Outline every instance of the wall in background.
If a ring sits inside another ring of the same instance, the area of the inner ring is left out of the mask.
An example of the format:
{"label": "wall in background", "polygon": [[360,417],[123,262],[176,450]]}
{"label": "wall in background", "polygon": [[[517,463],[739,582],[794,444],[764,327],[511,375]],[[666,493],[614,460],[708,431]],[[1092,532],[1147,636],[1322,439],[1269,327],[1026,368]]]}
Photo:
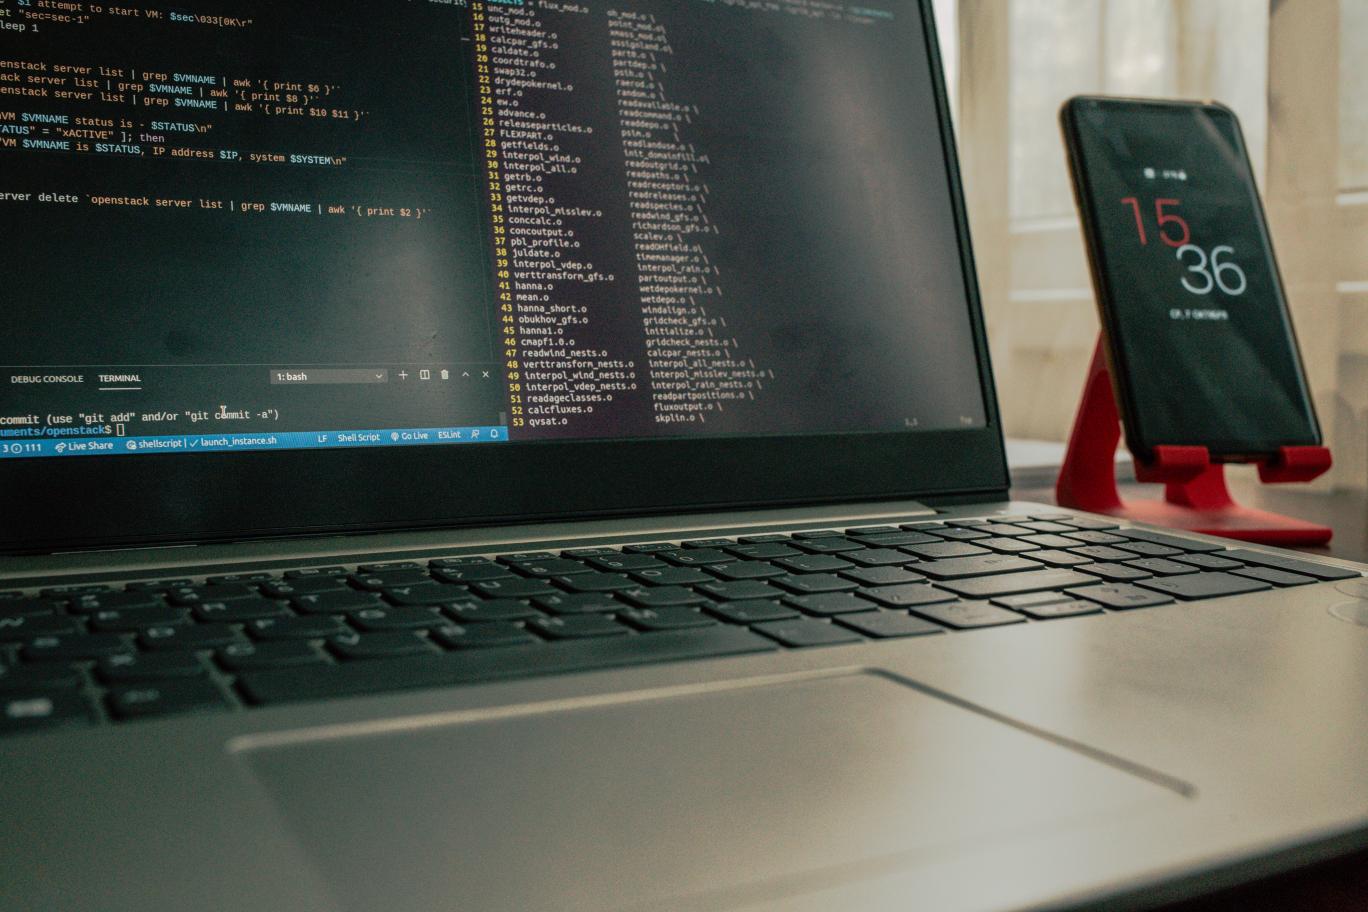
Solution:
{"label": "wall in background", "polygon": [[1067,436],[1098,327],[1057,121],[1058,106],[1071,95],[1085,93],[1219,99],[1239,114],[1263,193],[1322,424],[1338,462],[1329,484],[1368,488],[1368,94],[1368,4],[1352,0],[956,0],[952,14],[938,1],[942,45],[954,43],[956,113],[968,200],[1001,405],[1008,435],[1060,441]]}

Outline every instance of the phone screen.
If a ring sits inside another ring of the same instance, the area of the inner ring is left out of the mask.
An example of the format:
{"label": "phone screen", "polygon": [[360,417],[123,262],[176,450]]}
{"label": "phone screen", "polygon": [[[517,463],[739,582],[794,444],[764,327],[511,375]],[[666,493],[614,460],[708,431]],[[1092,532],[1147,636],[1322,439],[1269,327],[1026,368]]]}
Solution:
{"label": "phone screen", "polygon": [[1131,448],[1147,454],[1156,444],[1206,445],[1214,456],[1246,456],[1275,452],[1280,445],[1319,445],[1320,439],[1256,188],[1235,115],[1221,106],[1076,98],[1068,107],[1064,123],[1071,132],[1073,164],[1095,270]]}

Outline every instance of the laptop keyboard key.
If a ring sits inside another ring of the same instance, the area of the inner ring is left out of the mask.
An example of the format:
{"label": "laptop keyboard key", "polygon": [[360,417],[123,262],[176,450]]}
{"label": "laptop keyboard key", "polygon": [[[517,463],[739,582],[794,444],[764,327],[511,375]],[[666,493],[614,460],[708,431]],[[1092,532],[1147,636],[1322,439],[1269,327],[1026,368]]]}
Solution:
{"label": "laptop keyboard key", "polygon": [[1070,553],[1081,556],[1093,561],[1102,562],[1118,562],[1135,559],[1133,552],[1123,551],[1113,547],[1104,545],[1077,546],[1069,549]]}
{"label": "laptop keyboard key", "polygon": [[1031,529],[1005,521],[998,521],[983,525],[979,528],[993,536],[1002,537],[1024,536],[1032,533]]}
{"label": "laptop keyboard key", "polygon": [[762,581],[754,580],[728,581],[715,580],[695,586],[697,590],[718,601],[739,601],[751,599],[774,599],[783,596],[782,591]]}
{"label": "laptop keyboard key", "polygon": [[322,668],[280,669],[242,674],[240,687],[250,700],[261,705],[419,688],[648,664],[667,661],[745,654],[776,649],[773,643],[744,629],[720,625],[692,630],[666,631],[646,635],[596,638],[552,644],[541,643],[487,650],[473,649],[399,659],[339,664]]}
{"label": "laptop keyboard key", "polygon": [[304,665],[326,664],[326,660],[310,643],[299,641],[279,641],[256,643],[238,643],[227,646],[218,651],[217,658],[221,667],[231,672],[243,672],[253,670]]}
{"label": "laptop keyboard key", "polygon": [[[478,581],[470,585],[472,590],[488,598],[506,599],[511,598],[527,598],[539,595],[553,594],[557,591],[548,581],[520,578]],[[573,580],[574,576],[563,578]]]}
{"label": "laptop keyboard key", "polygon": [[55,600],[21,598],[17,599],[0,601],[0,618],[45,615],[51,615],[63,609],[63,602]]}
{"label": "laptop keyboard key", "polygon": [[960,541],[971,541],[991,537],[989,533],[972,528],[956,527],[940,527],[935,529],[935,536],[945,539]]}
{"label": "laptop keyboard key", "polygon": [[[638,587],[640,582],[623,573],[592,572],[565,577],[557,577],[554,581],[560,588],[571,592],[586,593],[603,593]],[[660,569],[673,569],[661,564]]]}
{"label": "laptop keyboard key", "polygon": [[1038,550],[1039,546],[1016,538],[1000,537],[981,539],[973,544],[1004,554],[1013,554]]}
{"label": "laptop keyboard key", "polygon": [[207,680],[189,680],[154,683],[113,688],[108,695],[107,700],[111,713],[120,719],[136,719],[195,710],[228,708],[228,703],[216,685]]}
{"label": "laptop keyboard key", "polygon": [[263,598],[247,598],[227,602],[219,601],[201,603],[192,609],[196,618],[202,622],[238,622],[287,614],[285,606],[281,603]]}
{"label": "laptop keyboard key", "polygon": [[139,591],[128,591],[118,592],[112,591],[75,596],[71,600],[69,609],[72,613],[89,614],[104,610],[138,609],[164,606],[163,602],[155,592]]}
{"label": "laptop keyboard key", "polygon": [[75,619],[65,615],[35,615],[0,617],[0,643],[25,641],[37,636],[75,634],[80,632],[80,623]]}
{"label": "laptop keyboard key", "polygon": [[714,616],[730,623],[747,625],[759,622],[795,618],[799,616],[798,612],[792,608],[775,602],[755,601],[748,601],[705,606],[703,610]]}
{"label": "laptop keyboard key", "polygon": [[853,541],[842,538],[832,537],[795,542],[796,546],[803,552],[810,554],[840,554],[857,550],[864,550],[867,546],[861,541]]}
{"label": "laptop keyboard key", "polygon": [[707,601],[705,597],[687,588],[675,586],[664,586],[660,587],[640,587],[619,592],[618,597],[637,606],[645,608],[703,604]]}
{"label": "laptop keyboard key", "polygon": [[1034,561],[1011,555],[991,554],[924,562],[915,565],[916,572],[934,579],[955,579],[1023,571],[1042,570],[1042,565]]}
{"label": "laptop keyboard key", "polygon": [[1130,582],[1149,578],[1153,575],[1145,570],[1125,564],[1113,563],[1098,563],[1077,567],[1079,571],[1110,582]]}
{"label": "laptop keyboard key", "polygon": [[1268,567],[1247,567],[1231,571],[1234,575],[1241,576],[1269,583],[1275,586],[1282,587],[1305,585],[1317,582],[1313,577]]}
{"label": "laptop keyboard key", "polygon": [[[243,641],[235,627],[224,623],[190,625],[162,625],[145,628],[138,639],[139,645],[146,650],[185,650],[212,649]],[[274,618],[250,622],[254,624],[275,623]],[[300,619],[288,618],[292,621]]]}
{"label": "laptop keyboard key", "polygon": [[1141,581],[1136,585],[1186,600],[1213,598],[1271,589],[1269,583],[1221,572],[1201,572],[1191,575]]}
{"label": "laptop keyboard key", "polygon": [[311,615],[298,617],[265,618],[248,622],[245,626],[246,631],[257,640],[320,639],[350,631],[342,619],[331,615]]}
{"label": "laptop keyboard key", "polygon": [[1044,520],[1034,519],[1031,521],[1018,523],[1024,528],[1040,533],[1066,533],[1075,531],[1073,527],[1059,522]]}
{"label": "laptop keyboard key", "polygon": [[927,560],[932,560],[986,554],[990,553],[990,549],[963,542],[942,541],[924,544],[903,546],[902,551]]}
{"label": "laptop keyboard key", "polygon": [[1020,614],[982,602],[970,602],[960,601],[938,604],[931,604],[918,606],[912,609],[914,613],[943,625],[958,629],[967,629],[1021,623],[1025,620]]}
{"label": "laptop keyboard key", "polygon": [[1049,569],[1030,572],[940,582],[941,586],[951,591],[970,598],[990,598],[1003,595],[1090,585],[1097,583],[1097,578],[1066,569]]}
{"label": "laptop keyboard key", "polygon": [[1188,553],[1174,556],[1172,560],[1206,570],[1231,570],[1245,566],[1238,561],[1230,559],[1218,553]]}
{"label": "laptop keyboard key", "polygon": [[956,595],[938,588],[924,584],[906,584],[902,585],[859,589],[859,594],[863,599],[893,608],[902,608],[939,602],[956,601]]}
{"label": "laptop keyboard key", "polygon": [[716,577],[730,580],[767,579],[777,576],[784,575],[784,571],[764,561],[740,561],[735,563],[712,565],[706,568],[708,572]]}
{"label": "laptop keyboard key", "polygon": [[476,599],[468,599],[447,605],[443,610],[448,617],[460,624],[474,624],[493,621],[512,621],[540,617],[541,613],[535,609],[525,601],[514,599],[496,599],[483,601]]}
{"label": "laptop keyboard key", "polygon": [[609,547],[588,547],[584,548],[566,549],[560,552],[560,557],[581,560],[592,557],[609,556],[618,553],[617,549]]}
{"label": "laptop keyboard key", "polygon": [[399,630],[417,630],[447,623],[445,619],[429,607],[377,607],[364,609],[349,615],[349,619],[352,625],[365,632],[377,632]]}
{"label": "laptop keyboard key", "polygon": [[[700,567],[684,567],[667,567],[659,569],[647,569],[629,572],[629,575],[634,579],[652,586],[661,586],[668,585],[677,586],[690,585],[709,581],[715,578]],[[715,565],[719,567],[736,565]],[[781,571],[774,570],[775,575]],[[715,569],[710,566],[708,570]]]}
{"label": "laptop keyboard key", "polygon": [[999,596],[991,599],[992,603],[1001,607],[1020,611],[1029,608],[1054,603],[1071,601],[1071,596],[1066,593],[1045,591],[1037,592]]}
{"label": "laptop keyboard key", "polygon": [[815,554],[776,559],[775,564],[787,570],[801,574],[810,574],[829,573],[853,568],[853,564],[839,557],[830,555]]}
{"label": "laptop keyboard key", "polygon": [[44,597],[63,598],[90,593],[110,592],[113,588],[107,584],[72,584],[44,588],[40,590],[40,595]]}
{"label": "laptop keyboard key", "polygon": [[644,631],[657,631],[708,626],[716,624],[716,620],[690,607],[677,606],[653,609],[641,608],[632,608],[621,611],[617,616],[620,620]]}
{"label": "laptop keyboard key", "polygon": [[513,578],[515,574],[505,566],[492,563],[447,567],[434,570],[433,574],[437,579],[454,584],[466,584],[484,580],[503,579]]}
{"label": "laptop keyboard key", "polygon": [[1101,613],[1101,608],[1091,602],[1072,599],[1066,599],[1059,601],[1055,601],[1021,606],[1013,609],[1030,617],[1041,620]]}
{"label": "laptop keyboard key", "polygon": [[20,652],[21,658],[31,661],[73,661],[98,658],[132,650],[124,636],[112,633],[100,633],[87,635],[53,636],[40,636],[29,642]]}
{"label": "laptop keyboard key", "polygon": [[799,550],[777,541],[734,545],[723,549],[748,561],[762,561],[799,555]]}
{"label": "laptop keyboard key", "polygon": [[75,689],[81,687],[85,680],[80,668],[74,664],[54,662],[44,662],[4,667],[0,667],[0,693],[10,693],[22,690],[42,691],[64,689]]}
{"label": "laptop keyboard key", "polygon": [[1145,541],[1128,541],[1116,545],[1117,549],[1131,552],[1137,555],[1148,557],[1169,557],[1185,553],[1178,549]]}
{"label": "laptop keyboard key", "polygon": [[90,705],[82,695],[69,691],[50,691],[33,690],[0,695],[0,734],[9,734],[35,730],[56,725],[93,722]]}
{"label": "laptop keyboard key", "polygon": [[348,574],[346,568],[339,566],[332,566],[328,567],[305,568],[286,571],[284,575],[285,580],[300,581],[308,579],[324,577],[344,577]]}
{"label": "laptop keyboard key", "polygon": [[536,578],[544,578],[590,572],[594,569],[579,560],[563,558],[553,558],[529,563],[522,563],[515,565],[519,573]]}
{"label": "laptop keyboard key", "polygon": [[1116,534],[1100,531],[1084,530],[1076,532],[1067,533],[1065,537],[1086,545],[1113,545],[1124,544],[1128,539]]}
{"label": "laptop keyboard key", "polygon": [[1055,567],[1077,567],[1090,562],[1089,558],[1066,550],[1049,549],[1031,552],[1030,559]]}
{"label": "laptop keyboard key", "polygon": [[357,571],[362,574],[382,574],[400,571],[421,571],[425,569],[424,565],[414,561],[391,561],[387,562],[377,562],[361,564],[357,567]]}
{"label": "laptop keyboard key", "polygon": [[893,585],[925,581],[926,577],[909,569],[896,567],[869,567],[843,571],[840,576],[864,586],[876,586]]}
{"label": "laptop keyboard key", "polygon": [[913,562],[912,556],[900,550],[887,548],[876,548],[842,553],[841,558],[860,567],[882,567],[887,566],[896,567],[905,565]]}
{"label": "laptop keyboard key", "polygon": [[102,681],[112,684],[199,677],[206,673],[206,669],[194,652],[167,652],[165,653],[121,654],[100,659],[96,666],[96,673]]}
{"label": "laptop keyboard key", "polygon": [[836,623],[874,638],[889,638],[915,636],[944,633],[944,628],[923,619],[915,617],[905,612],[893,611],[876,611],[837,617]]}
{"label": "laptop keyboard key", "polygon": [[439,605],[469,597],[469,591],[465,586],[427,582],[410,586],[389,587],[383,590],[383,597],[389,602],[398,606],[430,606]]}
{"label": "laptop keyboard key", "polygon": [[1056,521],[1062,524],[1081,530],[1094,531],[1117,529],[1119,524],[1114,521],[1095,518],[1070,516]]}
{"label": "laptop keyboard key", "polygon": [[803,575],[787,575],[771,579],[772,583],[788,591],[800,594],[814,594],[826,592],[849,591],[855,590],[859,585],[855,582],[830,573],[814,573]]}
{"label": "laptop keyboard key", "polygon": [[1053,549],[1065,549],[1077,545],[1074,541],[1056,534],[1038,534],[1025,536],[1019,540],[1035,545],[1040,548]]}
{"label": "laptop keyboard key", "polygon": [[295,580],[267,582],[261,585],[260,590],[267,598],[282,600],[305,594],[332,591],[341,591],[345,589],[345,580],[334,577],[322,576]]}
{"label": "laptop keyboard key", "polygon": [[541,641],[522,627],[511,622],[491,622],[466,626],[452,625],[436,628],[432,631],[431,636],[439,645],[449,649],[473,649],[535,644]]}
{"label": "laptop keyboard key", "polygon": [[877,609],[874,604],[851,593],[827,593],[802,596],[787,596],[784,600],[785,604],[792,605],[806,614],[818,617],[826,617],[842,614],[871,611]]}
{"label": "laptop keyboard key", "polygon": [[412,586],[432,582],[426,570],[408,570],[371,574],[352,574],[348,578],[351,585],[360,590],[376,592],[393,587]]}
{"label": "laptop keyboard key", "polygon": [[1221,553],[1224,557],[1242,562],[1314,577],[1319,580],[1342,580],[1361,576],[1360,571],[1325,565],[1278,555],[1272,555],[1250,549],[1234,549]]}
{"label": "laptop keyboard key", "polygon": [[860,635],[851,630],[828,622],[810,618],[766,622],[753,625],[751,629],[786,646],[798,648],[841,644],[864,641]]}
{"label": "laptop keyboard key", "polygon": [[1215,552],[1224,550],[1224,545],[1192,540],[1159,532],[1129,528],[1119,532],[1129,540],[1147,542],[1187,552]]}
{"label": "laptop keyboard key", "polygon": [[295,609],[304,614],[317,615],[340,614],[381,606],[380,597],[373,593],[346,589],[342,590],[311,593],[294,597],[291,602]]}
{"label": "laptop keyboard key", "polygon": [[590,613],[609,613],[622,608],[623,604],[607,594],[591,593],[565,593],[561,594],[534,597],[532,601],[534,605],[552,614],[559,615]]}
{"label": "laptop keyboard key", "polygon": [[899,548],[910,545],[916,545],[932,543],[943,540],[937,535],[916,531],[901,531],[894,533],[856,536],[859,542],[869,547],[880,548],[884,547]]}
{"label": "laptop keyboard key", "polygon": [[91,632],[127,632],[136,631],[148,626],[186,623],[190,620],[185,609],[162,605],[116,610],[102,610],[88,617],[88,622]]}
{"label": "laptop keyboard key", "polygon": [[172,604],[182,606],[192,606],[205,601],[222,601],[240,598],[256,597],[258,593],[255,588],[246,584],[226,584],[211,586],[190,586],[171,589],[166,596]]}
{"label": "laptop keyboard key", "polygon": [[420,633],[400,630],[374,633],[350,633],[333,636],[327,640],[327,648],[341,660],[366,660],[398,657],[432,652],[432,648]]}
{"label": "laptop keyboard key", "polygon": [[700,548],[661,552],[657,556],[665,561],[678,566],[686,566],[693,567],[732,562],[734,557],[720,550],[712,548]]}
{"label": "laptop keyboard key", "polygon": [[1150,558],[1133,559],[1125,562],[1125,566],[1140,570],[1154,576],[1172,576],[1198,572],[1198,568],[1192,566],[1185,563],[1181,563],[1165,558],[1156,557]]}
{"label": "laptop keyboard key", "polygon": [[429,568],[449,568],[497,565],[495,561],[488,557],[477,555],[466,555],[442,558],[434,558],[429,561]]}
{"label": "laptop keyboard key", "polygon": [[266,571],[250,572],[218,575],[206,577],[206,582],[212,585],[236,583],[259,583],[273,579],[273,574]]}
{"label": "laptop keyboard key", "polygon": [[516,566],[529,563],[535,563],[551,559],[556,559],[557,555],[550,551],[533,551],[531,552],[517,552],[498,555],[495,559],[500,562],[512,566]]}
{"label": "laptop keyboard key", "polygon": [[1167,595],[1142,589],[1126,584],[1117,584],[1090,587],[1077,590],[1074,594],[1080,598],[1109,608],[1121,610],[1149,607],[1172,603],[1173,599]]}
{"label": "laptop keyboard key", "polygon": [[629,629],[606,616],[587,614],[548,618],[538,618],[527,622],[527,628],[551,639],[576,639],[625,635]]}
{"label": "laptop keyboard key", "polygon": [[650,554],[629,553],[589,559],[588,563],[606,572],[617,573],[643,569],[662,569],[667,566]]}

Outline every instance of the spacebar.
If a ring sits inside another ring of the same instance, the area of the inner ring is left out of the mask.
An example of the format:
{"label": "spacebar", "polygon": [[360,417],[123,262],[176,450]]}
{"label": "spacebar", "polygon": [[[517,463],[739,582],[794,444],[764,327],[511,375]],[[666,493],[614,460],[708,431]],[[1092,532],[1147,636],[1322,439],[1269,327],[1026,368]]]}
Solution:
{"label": "spacebar", "polygon": [[651,633],[606,639],[493,648],[387,660],[360,661],[333,666],[314,666],[242,673],[239,683],[246,698],[257,705],[372,694],[386,691],[433,687],[715,656],[775,650],[776,644],[745,629],[720,627],[702,630]]}

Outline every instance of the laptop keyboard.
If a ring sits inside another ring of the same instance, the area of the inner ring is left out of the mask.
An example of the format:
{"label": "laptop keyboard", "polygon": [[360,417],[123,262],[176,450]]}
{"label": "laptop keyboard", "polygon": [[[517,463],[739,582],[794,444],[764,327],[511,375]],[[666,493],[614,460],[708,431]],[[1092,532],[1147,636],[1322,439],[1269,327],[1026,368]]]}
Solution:
{"label": "laptop keyboard", "polygon": [[101,723],[594,669],[916,636],[1120,611],[1360,576],[1352,570],[1126,527],[1101,519],[1048,514],[888,525],[535,552],[478,555],[131,582],[0,592],[0,735],[68,724]]}

